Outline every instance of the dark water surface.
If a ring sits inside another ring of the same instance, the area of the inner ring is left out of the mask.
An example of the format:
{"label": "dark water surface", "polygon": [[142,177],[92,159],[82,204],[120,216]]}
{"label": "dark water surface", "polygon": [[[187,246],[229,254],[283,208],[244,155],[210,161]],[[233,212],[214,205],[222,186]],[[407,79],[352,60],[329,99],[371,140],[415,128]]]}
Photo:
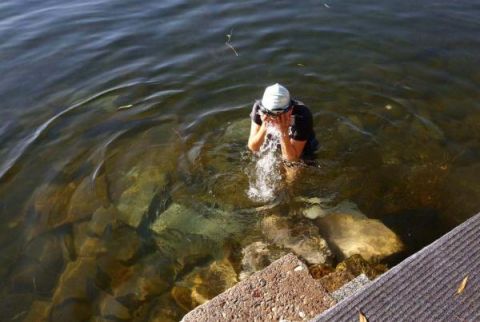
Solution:
{"label": "dark water surface", "polygon": [[[172,299],[171,287],[189,289],[178,281],[215,258],[229,257],[236,264],[245,241],[258,239],[256,207],[270,204],[250,201],[246,193],[249,186],[248,170],[254,163],[245,148],[248,132],[248,115],[253,99],[261,97],[264,87],[279,81],[312,109],[320,146],[314,166],[304,169],[276,210],[287,215],[303,206],[288,202],[296,197],[325,197],[354,202],[367,217],[378,219],[398,234],[407,247],[405,257],[480,210],[480,4],[476,1],[250,1],[66,1],[3,0],[0,5],[0,320],[20,321],[49,312],[51,321],[73,321],[101,316],[146,321],[177,320],[191,308]],[[170,209],[171,223],[157,223],[165,209]],[[220,292],[230,284],[211,283],[212,293]],[[238,55],[226,45],[227,33]]]}

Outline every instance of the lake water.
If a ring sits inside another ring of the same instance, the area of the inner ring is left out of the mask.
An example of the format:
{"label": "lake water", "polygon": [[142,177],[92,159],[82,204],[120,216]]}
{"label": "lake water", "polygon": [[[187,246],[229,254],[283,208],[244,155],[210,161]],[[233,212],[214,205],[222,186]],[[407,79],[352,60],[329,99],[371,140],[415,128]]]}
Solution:
{"label": "lake water", "polygon": [[[472,0],[448,1],[264,1],[113,1],[5,0],[0,3],[0,316],[7,321],[25,321],[34,316],[49,315],[52,322],[112,317],[141,321],[177,320],[192,307],[172,298],[172,288],[189,292],[193,285],[183,281],[216,258],[229,259],[238,274],[241,250],[248,242],[262,239],[257,225],[265,209],[295,220],[306,205],[298,200],[325,198],[332,206],[343,201],[354,203],[367,217],[379,220],[400,236],[407,249],[388,265],[406,257],[480,210],[480,3]],[[252,101],[261,97],[265,86],[278,82],[287,86],[292,94],[310,106],[320,147],[312,164],[303,168],[294,182],[280,186],[273,201],[254,201],[248,195],[256,161],[246,150]],[[209,287],[216,294],[235,282],[220,280]]]}

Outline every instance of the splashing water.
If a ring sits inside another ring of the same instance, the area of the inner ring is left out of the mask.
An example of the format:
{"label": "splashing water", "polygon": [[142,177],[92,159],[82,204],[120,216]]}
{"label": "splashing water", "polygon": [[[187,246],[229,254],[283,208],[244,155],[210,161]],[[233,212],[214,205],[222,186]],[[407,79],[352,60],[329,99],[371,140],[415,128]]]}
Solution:
{"label": "splashing water", "polygon": [[254,170],[249,175],[249,188],[247,192],[250,199],[257,202],[266,202],[274,199],[282,177],[279,165],[281,157],[277,152],[280,141],[280,132],[275,126],[268,126],[267,129],[266,139],[262,145],[258,154],[259,157],[256,163]]}

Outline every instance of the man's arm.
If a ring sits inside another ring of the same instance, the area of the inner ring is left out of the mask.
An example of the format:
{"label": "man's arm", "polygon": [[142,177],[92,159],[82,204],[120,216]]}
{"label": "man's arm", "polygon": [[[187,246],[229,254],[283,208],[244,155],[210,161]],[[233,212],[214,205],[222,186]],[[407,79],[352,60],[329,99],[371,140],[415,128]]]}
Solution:
{"label": "man's arm", "polygon": [[299,141],[292,139],[289,138],[288,133],[285,137],[283,134],[280,141],[281,143],[282,158],[288,161],[297,161],[299,160],[304,148],[307,141]]}
{"label": "man's arm", "polygon": [[259,125],[252,120],[251,125],[250,133],[248,141],[248,148],[253,152],[255,152],[259,150],[264,141],[266,133],[266,123],[267,123],[265,118],[263,118],[263,121],[261,125]]}
{"label": "man's arm", "polygon": [[281,134],[281,138],[280,139],[282,155],[283,159],[290,161],[297,161],[300,157],[307,141],[301,141],[295,140],[290,138],[288,133],[290,125],[292,111],[290,110],[289,112],[280,115],[275,121],[280,130]]}

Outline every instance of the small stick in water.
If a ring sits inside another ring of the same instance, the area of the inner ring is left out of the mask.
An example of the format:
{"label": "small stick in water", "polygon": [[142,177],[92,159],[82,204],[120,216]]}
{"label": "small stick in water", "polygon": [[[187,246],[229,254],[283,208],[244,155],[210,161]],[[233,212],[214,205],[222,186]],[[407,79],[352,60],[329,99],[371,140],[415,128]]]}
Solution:
{"label": "small stick in water", "polygon": [[228,47],[232,49],[236,56],[239,56],[238,52],[236,50],[233,46],[232,44],[231,46],[231,39],[233,35],[233,29],[232,27],[230,34],[228,34],[226,35],[227,39],[225,43]]}

